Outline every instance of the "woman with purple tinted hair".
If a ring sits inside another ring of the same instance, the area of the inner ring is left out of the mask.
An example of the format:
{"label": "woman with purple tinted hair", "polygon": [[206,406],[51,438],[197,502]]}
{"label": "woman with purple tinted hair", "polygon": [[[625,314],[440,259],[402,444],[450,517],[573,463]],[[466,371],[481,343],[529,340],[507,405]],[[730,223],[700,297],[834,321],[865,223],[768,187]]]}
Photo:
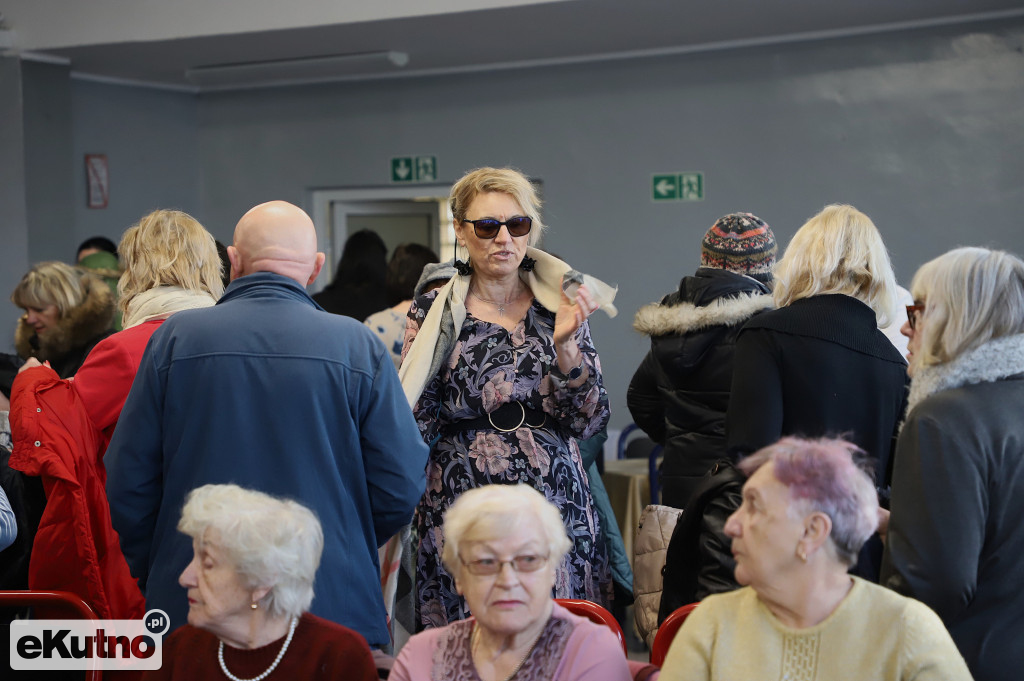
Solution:
{"label": "woman with purple tinted hair", "polygon": [[742,504],[725,525],[737,564],[735,578],[744,588],[725,594],[707,596],[686,620],[667,655],[661,677],[662,681],[771,678],[784,679],[968,680],[972,677],[939,617],[924,605],[847,573],[861,547],[878,525],[878,502],[871,476],[859,465],[865,453],[843,440],[785,438],[740,462],[739,467],[750,477],[744,486]]}

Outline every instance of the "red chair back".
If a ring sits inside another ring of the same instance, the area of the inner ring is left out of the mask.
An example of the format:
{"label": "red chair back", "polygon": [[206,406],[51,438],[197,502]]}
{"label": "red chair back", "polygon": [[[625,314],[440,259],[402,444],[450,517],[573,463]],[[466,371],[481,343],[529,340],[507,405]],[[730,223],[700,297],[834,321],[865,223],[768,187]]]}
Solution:
{"label": "red chair back", "polygon": [[625,655],[627,651],[625,638],[622,628],[614,617],[608,610],[597,604],[586,600],[576,599],[554,599],[557,603],[574,614],[585,617],[596,623],[604,625],[610,628],[617,638]]}
{"label": "red chair back", "polygon": [[657,631],[651,648],[650,659],[651,663],[659,667],[663,665],[667,653],[675,636],[685,620],[700,603],[692,603],[680,607],[674,611],[666,618]]}
{"label": "red chair back", "polygon": [[[64,615],[71,619],[78,619],[99,620],[97,614],[86,602],[77,595],[69,592],[52,591],[13,590],[15,591],[0,591],[0,607],[29,607],[45,609],[45,618],[52,619],[59,619],[58,615]],[[102,677],[102,669],[91,669],[86,672],[86,679],[93,681],[100,681]]]}

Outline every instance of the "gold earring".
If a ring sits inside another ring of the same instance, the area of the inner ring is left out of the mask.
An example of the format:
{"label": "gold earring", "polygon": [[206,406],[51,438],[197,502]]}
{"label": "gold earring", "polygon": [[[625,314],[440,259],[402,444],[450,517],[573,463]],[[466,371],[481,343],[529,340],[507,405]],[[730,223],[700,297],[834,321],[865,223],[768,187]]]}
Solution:
{"label": "gold earring", "polygon": [[258,609],[258,603],[256,602],[252,602],[251,605],[251,609],[255,610]]}

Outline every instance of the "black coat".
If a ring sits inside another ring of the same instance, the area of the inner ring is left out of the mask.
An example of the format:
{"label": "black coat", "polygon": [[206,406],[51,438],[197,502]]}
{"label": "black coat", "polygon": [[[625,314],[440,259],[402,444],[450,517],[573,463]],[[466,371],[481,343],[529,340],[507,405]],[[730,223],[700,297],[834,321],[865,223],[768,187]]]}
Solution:
{"label": "black coat", "polygon": [[[906,422],[899,436],[893,479],[892,509],[882,583],[929,606],[940,616],[977,681],[1009,681],[1024,676],[1024,478],[1024,372],[1024,360],[1024,335],[991,341],[949,363],[917,371]],[[933,379],[922,396],[922,382]]]}
{"label": "black coat", "polygon": [[876,463],[876,485],[883,494],[887,492],[892,445],[906,405],[907,384],[906,361],[878,328],[875,315],[867,305],[848,295],[820,295],[798,300],[785,307],[759,315],[742,327],[736,347],[731,400],[726,424],[728,448],[733,455],[744,455],[773,443],[787,434],[811,437],[842,436],[865,450]]}
{"label": "black coat", "polygon": [[664,457],[661,471],[662,501],[666,505],[682,509],[709,469],[725,455],[725,420],[732,380],[734,347],[740,327],[754,315],[774,305],[766,287],[754,279],[720,269],[700,268],[695,275],[683,278],[677,291],[665,297],[660,304],[646,305],[638,311],[634,324],[636,330],[651,336],[651,349],[635,373],[627,393],[627,403],[635,423],[655,441],[664,445]]}

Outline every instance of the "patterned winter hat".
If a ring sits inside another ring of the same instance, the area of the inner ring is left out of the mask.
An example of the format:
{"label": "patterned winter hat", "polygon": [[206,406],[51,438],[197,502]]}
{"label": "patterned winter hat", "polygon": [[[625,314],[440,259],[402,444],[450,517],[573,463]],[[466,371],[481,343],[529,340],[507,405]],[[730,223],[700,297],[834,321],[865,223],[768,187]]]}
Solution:
{"label": "patterned winter hat", "polygon": [[703,237],[701,251],[701,266],[727,270],[752,277],[766,284],[772,282],[777,250],[775,238],[771,229],[764,221],[750,213],[733,213],[718,219]]}

